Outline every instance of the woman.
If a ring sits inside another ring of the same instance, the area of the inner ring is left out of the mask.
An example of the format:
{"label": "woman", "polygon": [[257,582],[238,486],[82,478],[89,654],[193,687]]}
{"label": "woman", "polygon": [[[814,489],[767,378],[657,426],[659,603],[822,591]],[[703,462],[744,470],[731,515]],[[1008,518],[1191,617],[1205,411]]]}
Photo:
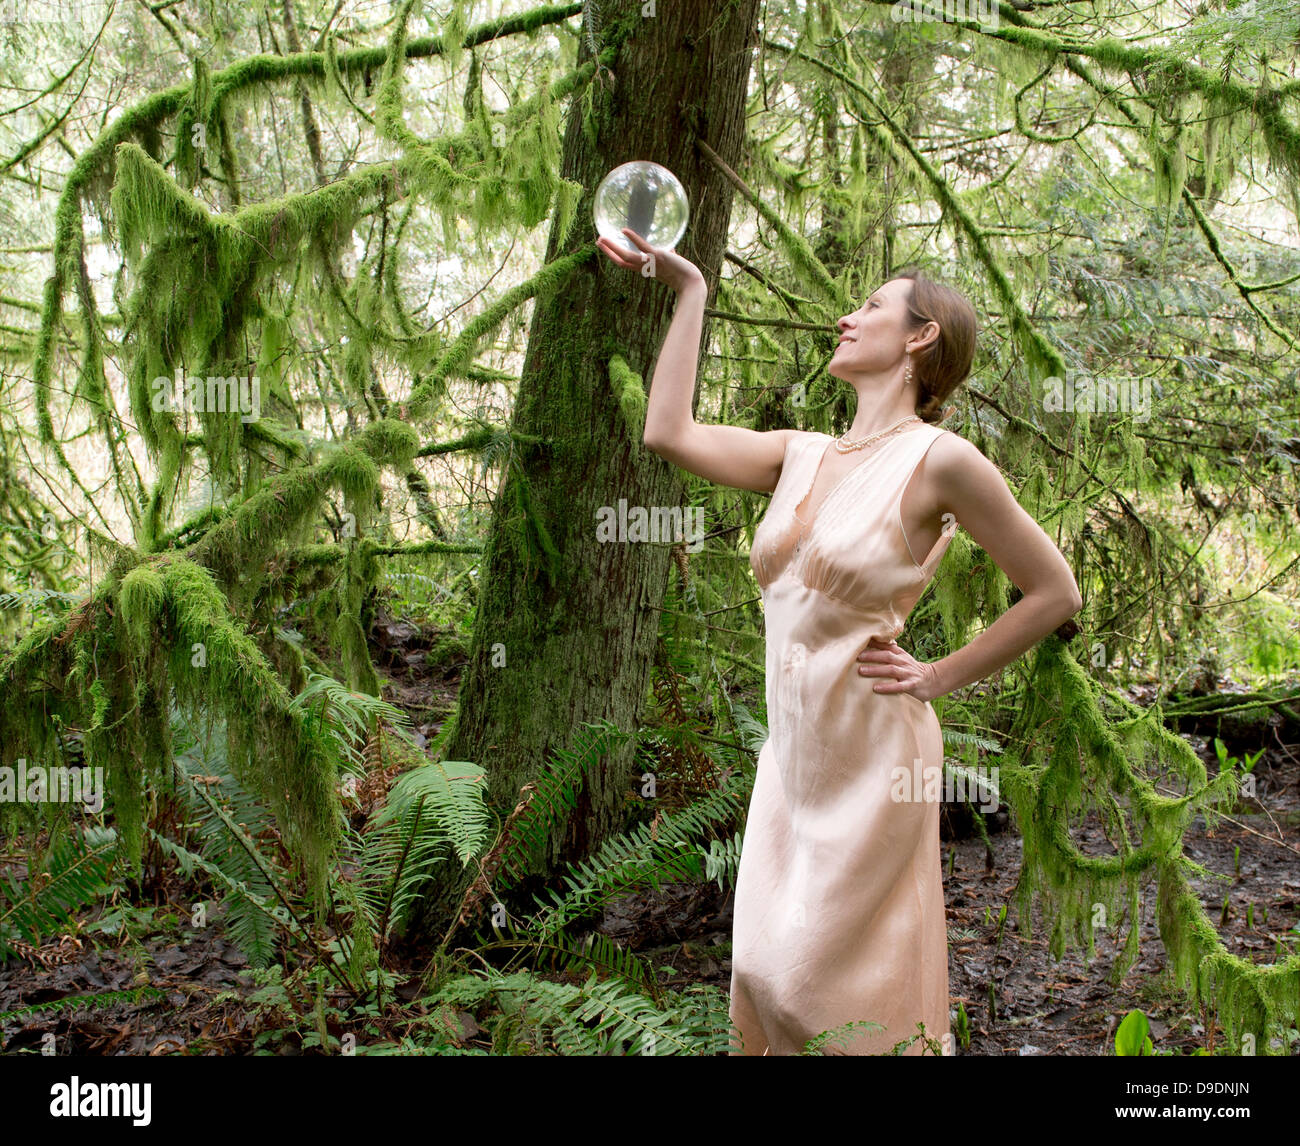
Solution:
{"label": "woman", "polygon": [[[1069,566],[1045,533],[1017,503],[997,468],[966,440],[937,426],[944,400],[969,373],[975,345],[975,314],[962,295],[914,273],[889,280],[838,325],[841,337],[827,370],[855,388],[858,408],[845,437],[787,429],[763,432],[693,421],[692,398],[707,288],[700,270],[687,260],[624,229],[638,255],[598,240],[610,260],[632,270],[642,267],[678,293],[676,311],[654,371],[643,434],[646,446],[668,461],[714,482],[773,494],[753,541],[750,562],[763,593],[769,737],[760,752],[736,884],[730,1012],[740,1054],[794,1054],[821,1032],[860,1022],[830,1048],[854,1054],[883,1053],[912,1036],[904,1053],[950,1052],[947,946],[938,831],[943,739],[930,700],[997,672],[1078,611],[1083,603]],[[895,643],[959,522],[1024,595],[968,645],[933,663],[918,662]]]}

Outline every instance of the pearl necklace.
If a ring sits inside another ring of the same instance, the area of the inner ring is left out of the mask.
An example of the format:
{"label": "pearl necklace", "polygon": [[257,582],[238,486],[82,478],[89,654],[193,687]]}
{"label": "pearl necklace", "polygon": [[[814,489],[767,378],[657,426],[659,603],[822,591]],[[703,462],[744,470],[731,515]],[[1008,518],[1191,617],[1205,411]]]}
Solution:
{"label": "pearl necklace", "polygon": [[895,432],[908,423],[923,421],[915,414],[904,418],[885,429],[856,440],[836,439],[834,443],[838,452],[843,453],[852,452],[863,448]]}

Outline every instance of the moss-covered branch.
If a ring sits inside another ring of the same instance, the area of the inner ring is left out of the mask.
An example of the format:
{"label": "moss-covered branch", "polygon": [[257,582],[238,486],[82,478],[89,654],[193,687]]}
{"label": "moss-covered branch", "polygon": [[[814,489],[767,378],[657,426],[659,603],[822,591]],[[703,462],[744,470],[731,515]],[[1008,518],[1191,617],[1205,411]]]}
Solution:
{"label": "moss-covered branch", "polygon": [[560,289],[573,271],[590,259],[596,249],[594,244],[588,244],[547,264],[531,278],[504,293],[480,314],[471,319],[450,346],[442,354],[432,369],[412,391],[407,406],[412,416],[420,416],[441,394],[449,377],[464,370],[476,353],[479,343],[501,325],[513,310],[529,299],[548,295]]}
{"label": "moss-covered branch", "polygon": [[839,68],[794,49],[768,41],[767,47],[795,56],[835,77],[849,91],[865,100],[886,128],[868,122],[867,127],[883,151],[903,163],[905,155],[922,175],[934,198],[970,245],[1008,316],[1012,332],[1036,377],[1065,376],[1066,366],[1061,354],[1033,323],[990,246],[987,237],[942,177],[901,127],[867,89]]}
{"label": "moss-covered branch", "polygon": [[[1266,1041],[1259,1053],[1272,1053],[1268,1042],[1300,1019],[1300,955],[1267,967],[1229,955],[1186,877],[1189,870],[1203,871],[1183,854],[1182,837],[1193,815],[1200,811],[1212,827],[1216,809],[1236,795],[1238,772],[1227,766],[1209,781],[1204,765],[1184,740],[1166,728],[1159,708],[1143,711],[1114,690],[1104,690],[1075,663],[1063,641],[1051,636],[1041,644],[1011,738],[1024,746],[1020,759],[1000,764],[1001,789],[1011,805],[1024,839],[1024,860],[1016,891],[1022,933],[1032,934],[1032,893],[1037,889],[1049,899],[1055,921],[1050,948],[1058,959],[1071,938],[1093,955],[1097,931],[1114,933],[1127,910],[1128,937],[1110,972],[1117,983],[1138,954],[1139,893],[1147,875],[1156,874],[1161,937],[1178,981],[1198,1004],[1214,1005],[1234,1047],[1248,1032]],[[1069,836],[1069,822],[1091,810],[1100,816],[1115,856],[1084,854]],[[1171,774],[1186,787],[1183,796],[1161,796],[1147,773]]]}

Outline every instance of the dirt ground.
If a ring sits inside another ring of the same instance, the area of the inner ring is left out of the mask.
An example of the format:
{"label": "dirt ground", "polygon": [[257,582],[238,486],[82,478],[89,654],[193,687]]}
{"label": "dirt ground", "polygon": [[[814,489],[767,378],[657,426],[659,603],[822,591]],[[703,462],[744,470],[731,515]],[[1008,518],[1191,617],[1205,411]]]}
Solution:
{"label": "dirt ground", "polygon": [[[0,966],[0,1051],[99,1055],[303,1053],[312,1045],[296,1037],[265,1041],[267,1028],[286,1022],[291,1004],[273,983],[255,982],[244,957],[224,934],[219,916],[201,930],[186,927],[186,889],[176,880],[154,906],[117,903],[89,914],[84,929]],[[1076,950],[1055,963],[1048,952],[1048,933],[1036,910],[1034,938],[1020,938],[1013,891],[1021,865],[1021,839],[1004,812],[989,818],[992,859],[978,837],[942,840],[949,947],[951,1010],[964,1006],[971,1036],[958,1055],[1112,1055],[1115,1024],[1130,1010],[1140,1008],[1149,1016],[1154,1046],[1185,1054],[1223,1036],[1217,1025],[1192,1010],[1171,983],[1156,923],[1154,884],[1144,887],[1140,925],[1141,955],[1116,989],[1107,982],[1117,939],[1103,936],[1091,964]],[[1264,800],[1222,821],[1211,836],[1199,816],[1185,839],[1186,854],[1226,880],[1200,880],[1196,889],[1230,952],[1265,964],[1300,947],[1300,753],[1275,730],[1255,771]],[[665,986],[704,982],[729,989],[732,895],[708,886],[674,885],[625,897],[608,906],[596,929],[630,946],[655,966],[672,967]],[[376,662],[388,677],[385,697],[410,710],[419,736],[432,737],[455,698],[457,664],[431,664],[433,638],[414,627],[381,617],[373,643]],[[124,940],[94,933],[105,911],[135,912],[157,925],[153,936]],[[1110,851],[1096,823],[1074,833],[1083,849],[1104,855]],[[1217,764],[1207,739],[1191,732],[1186,737],[1213,773]],[[467,1042],[488,1045],[467,1015]],[[998,914],[1005,904],[1008,912],[999,941]],[[397,992],[411,998],[414,978]]]}
{"label": "dirt ground", "polygon": [[[1014,892],[1021,866],[1022,841],[1003,813],[991,818],[992,868],[987,868],[987,849],[979,838],[942,840],[949,951],[950,1001],[955,1036],[957,1006],[965,1006],[971,1037],[956,1053],[980,1055],[1114,1055],[1114,1027],[1130,1010],[1140,1009],[1149,1017],[1153,1046],[1183,1054],[1211,1045],[1205,1016],[1194,1012],[1181,992],[1174,989],[1157,924],[1154,878],[1142,888],[1138,957],[1116,988],[1107,979],[1127,928],[1097,941],[1095,958],[1068,948],[1059,963],[1052,958],[1040,907],[1035,906],[1032,939],[1021,939]],[[1275,962],[1278,940],[1287,955],[1300,950],[1300,763],[1293,748],[1277,744],[1254,768],[1267,808],[1220,818],[1212,836],[1198,815],[1185,836],[1185,854],[1224,879],[1191,881],[1230,953],[1264,964]],[[732,895],[682,886],[662,894],[656,904],[637,898],[609,913],[601,931],[632,942],[637,952],[680,968],[681,982],[706,981],[728,989]],[[1084,851],[1106,855],[1110,849],[1092,816],[1073,837]],[[1218,763],[1204,738],[1187,737],[1214,775]],[[999,943],[997,920],[1004,904],[1008,911]],[[1212,1022],[1215,1048],[1222,1049],[1222,1029]],[[1240,870],[1234,874],[1235,848],[1240,847]],[[1226,921],[1221,923],[1225,894],[1229,902]],[[655,933],[673,942],[655,945]],[[1288,1053],[1300,1056],[1300,1038]]]}

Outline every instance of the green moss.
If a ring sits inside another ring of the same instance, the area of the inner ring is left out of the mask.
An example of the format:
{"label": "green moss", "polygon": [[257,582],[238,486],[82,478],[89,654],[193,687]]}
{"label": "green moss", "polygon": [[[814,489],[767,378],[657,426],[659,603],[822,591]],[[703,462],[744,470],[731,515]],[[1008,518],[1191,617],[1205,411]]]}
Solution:
{"label": "green moss", "polygon": [[231,620],[228,603],[208,571],[184,559],[171,559],[165,566],[164,576],[176,633],[170,656],[170,676],[179,700],[197,715],[214,706],[226,717],[232,761],[241,780],[260,792],[273,809],[293,853],[301,859],[314,891],[323,896],[329,863],[337,841],[337,802],[335,769],[327,746],[291,706],[292,697],[249,635]]}
{"label": "green moss", "polygon": [[359,448],[350,444],[340,444],[332,447],[329,457],[320,465],[319,474],[324,482],[341,490],[349,499],[359,502],[371,498],[379,491],[379,468],[368,454]]}
{"label": "green moss", "polygon": [[[1258,1053],[1275,1053],[1267,1041],[1300,1020],[1300,955],[1271,966],[1256,966],[1229,954],[1186,880],[1186,871],[1209,874],[1182,854],[1182,837],[1197,811],[1212,825],[1216,808],[1232,797],[1239,776],[1225,768],[1212,781],[1188,743],[1165,727],[1159,710],[1141,710],[1115,690],[1104,690],[1081,669],[1057,636],[1043,640],[1011,739],[1024,747],[1019,758],[1000,761],[999,781],[1024,838],[1023,866],[1016,894],[1023,934],[1032,935],[1033,892],[1039,892],[1054,923],[1050,947],[1057,959],[1071,942],[1094,954],[1096,929],[1113,932],[1127,911],[1128,934],[1110,972],[1117,984],[1137,956],[1140,889],[1151,873],[1157,877],[1161,937],[1177,980],[1198,1004],[1215,1007],[1234,1047],[1247,1032],[1255,1037]],[[1070,837],[1069,823],[1091,810],[1099,814],[1117,855],[1095,856],[1083,854]],[[1157,792],[1147,774],[1164,774],[1187,795],[1168,797]]]}
{"label": "green moss", "polygon": [[366,426],[353,440],[356,446],[372,458],[377,464],[399,470],[404,469],[411,463],[420,444],[418,432],[409,424],[393,419],[381,419]]}
{"label": "green moss", "polygon": [[128,573],[122,580],[119,593],[120,617],[138,649],[146,648],[151,642],[152,635],[160,620],[165,598],[164,580],[154,568],[142,565]]}
{"label": "green moss", "polygon": [[620,411],[629,434],[634,442],[640,443],[644,432],[647,398],[641,377],[629,367],[622,355],[613,355],[609,363],[609,375],[611,384],[618,401]]}

